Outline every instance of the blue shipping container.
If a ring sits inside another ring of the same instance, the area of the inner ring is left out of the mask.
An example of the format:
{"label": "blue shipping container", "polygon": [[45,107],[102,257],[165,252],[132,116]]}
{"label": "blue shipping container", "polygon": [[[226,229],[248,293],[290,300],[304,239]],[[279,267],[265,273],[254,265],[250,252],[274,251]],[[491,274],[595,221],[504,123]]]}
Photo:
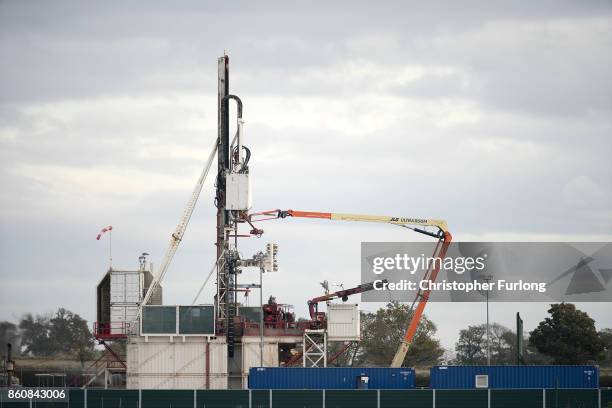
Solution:
{"label": "blue shipping container", "polygon": [[476,389],[476,375],[487,375],[488,387],[483,387],[483,383],[479,388],[503,389],[508,388],[599,388],[599,369],[594,366],[433,366],[430,371],[430,387],[436,389]]}
{"label": "blue shipping container", "polygon": [[367,388],[374,389],[408,389],[415,388],[415,371],[411,368],[351,368],[347,367],[309,368],[252,367],[249,372],[248,384],[250,389],[356,389],[360,383],[364,387],[361,377],[368,376]]}

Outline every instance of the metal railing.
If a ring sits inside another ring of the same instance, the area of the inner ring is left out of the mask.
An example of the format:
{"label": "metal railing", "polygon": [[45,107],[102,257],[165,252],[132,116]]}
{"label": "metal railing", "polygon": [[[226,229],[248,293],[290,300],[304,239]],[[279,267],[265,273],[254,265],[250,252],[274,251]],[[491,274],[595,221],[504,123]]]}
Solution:
{"label": "metal railing", "polygon": [[99,322],[95,321],[94,324],[93,331],[94,337],[98,339],[109,340],[117,339],[126,338],[130,332],[130,323],[124,321],[118,322]]}

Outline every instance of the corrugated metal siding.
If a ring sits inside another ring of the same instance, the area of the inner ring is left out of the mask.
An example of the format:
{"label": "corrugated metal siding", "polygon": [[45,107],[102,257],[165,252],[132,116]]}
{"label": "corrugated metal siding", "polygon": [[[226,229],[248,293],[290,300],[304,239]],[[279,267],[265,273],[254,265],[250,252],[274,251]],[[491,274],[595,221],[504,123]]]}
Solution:
{"label": "corrugated metal siding", "polygon": [[597,367],[591,366],[437,366],[430,369],[430,387],[438,389],[468,389],[475,388],[475,375],[489,375],[489,389],[510,388],[597,388],[599,384],[599,372]]}
{"label": "corrugated metal siding", "polygon": [[340,368],[336,367],[322,368],[291,368],[257,367],[250,369],[248,383],[250,389],[355,389],[357,384],[357,378],[360,374],[369,376],[369,388],[376,389],[409,389],[415,387],[415,374],[412,368]]}
{"label": "corrugated metal siding", "polygon": [[138,310],[138,306],[128,305],[111,305],[110,308],[110,330],[111,334],[125,334],[126,330],[124,323],[132,324],[136,321]]}
{"label": "corrugated metal siding", "polygon": [[[243,342],[240,346],[240,351],[242,362],[242,372],[243,380],[242,387],[246,389],[248,386],[248,377],[250,368],[261,366],[260,361],[260,352],[259,341],[255,342],[244,342],[248,339],[243,336]],[[263,351],[263,365],[267,367],[279,367],[278,350],[278,343],[270,343],[268,344],[264,344]]]}
{"label": "corrugated metal siding", "polygon": [[111,306],[110,309],[110,321],[113,322],[124,322],[126,317],[125,310],[125,306]]}
{"label": "corrugated metal siding", "polygon": [[141,281],[141,273],[138,271],[111,271],[110,300],[111,303],[136,303],[140,302],[141,293],[140,295]]}
{"label": "corrugated metal siding", "polygon": [[110,299],[111,304],[114,303],[121,303],[125,302],[125,288],[124,284],[125,278],[124,274],[115,273],[111,273]]}
{"label": "corrugated metal siding", "polygon": [[[242,365],[243,373],[248,374],[251,367],[260,367],[260,347],[259,342],[255,343],[251,342],[242,342]],[[268,367],[279,367],[278,352],[278,343],[272,343],[268,344],[264,343],[263,348],[263,366]]]}
{"label": "corrugated metal siding", "polygon": [[333,340],[360,340],[360,314],[358,306],[355,304],[330,304],[327,311],[328,315],[328,322],[327,326],[328,332],[328,339]]}
{"label": "corrugated metal siding", "polygon": [[[133,340],[127,345],[127,389],[202,389],[206,387],[206,340],[199,338],[187,337],[184,342],[179,338],[174,338],[174,342],[170,342],[168,338],[155,337],[146,342],[141,338]],[[209,348],[210,352],[209,367],[209,389],[227,389],[227,348],[224,342],[216,341],[211,341]]]}
{"label": "corrugated metal siding", "polygon": [[125,306],[125,310],[126,322],[131,323],[132,323],[137,320],[138,312],[138,306]]}
{"label": "corrugated metal siding", "polygon": [[140,272],[138,273],[131,273],[125,274],[125,303],[136,303],[140,302],[141,293],[140,295],[141,281],[140,283],[141,276]]}

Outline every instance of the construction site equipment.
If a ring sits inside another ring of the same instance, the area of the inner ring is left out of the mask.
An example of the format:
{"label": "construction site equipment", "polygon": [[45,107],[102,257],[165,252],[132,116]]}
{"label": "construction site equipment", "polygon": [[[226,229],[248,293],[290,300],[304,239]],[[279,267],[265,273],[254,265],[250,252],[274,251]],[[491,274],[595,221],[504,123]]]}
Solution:
{"label": "construction site equipment", "polygon": [[[283,219],[289,217],[322,219],[346,221],[371,222],[391,224],[410,229],[421,234],[436,238],[437,242],[433,254],[433,259],[444,259],[449,246],[452,240],[452,236],[448,230],[446,221],[437,219],[415,218],[388,216],[353,214],[322,212],[283,210],[277,209],[268,211],[253,213],[248,216],[249,222],[277,219]],[[418,327],[432,290],[418,290],[412,305],[413,313],[405,335],[391,363],[391,367],[401,367]],[[431,262],[422,279],[435,282],[442,262]],[[434,231],[427,230],[426,227],[434,227]]]}
{"label": "construction site equipment", "polygon": [[304,336],[302,345],[303,367],[327,367],[327,334],[326,330],[320,329],[308,329],[304,331]]}
{"label": "construction site equipment", "polygon": [[182,217],[179,222],[174,233],[172,235],[164,257],[151,285],[149,287],[140,306],[135,320],[141,316],[142,310],[142,306],[148,304],[150,298],[153,294],[159,284],[163,281],[164,277],[181,242],[188,225],[205,182],[217,150],[217,142],[211,151],[205,166],[188,201]]}
{"label": "construction site equipment", "polygon": [[6,347],[7,352],[6,356],[6,360],[0,362],[3,363],[2,372],[0,372],[0,386],[7,387],[16,386],[20,386],[19,378],[15,376],[15,363],[12,357],[12,344],[7,342]]}
{"label": "construction site equipment", "polygon": [[359,305],[357,304],[339,303],[330,303],[327,307],[327,330],[328,340],[333,341],[357,341],[361,340],[360,314]]}
{"label": "construction site equipment", "polygon": [[[443,238],[443,233],[448,231],[446,221],[435,219],[412,218],[389,216],[355,214],[341,213],[319,212],[290,210],[284,211],[278,209],[267,211],[249,214],[249,218],[250,222],[269,220],[289,217],[304,218],[327,219],[331,220],[344,221],[373,222],[398,225],[435,238]],[[419,227],[437,227],[437,232],[431,232]]]}
{"label": "construction site equipment", "polygon": [[[340,299],[344,302],[348,301],[348,296],[374,290],[374,282],[359,285],[356,287],[330,293],[307,300],[310,317],[314,322],[321,322],[325,320],[325,312],[318,312],[318,304],[322,302],[327,302],[334,299]],[[381,282],[387,283],[387,280],[382,280]]]}
{"label": "construction site equipment", "polygon": [[262,309],[263,313],[263,319],[264,327],[275,328],[283,328],[290,327],[295,321],[295,314],[289,310],[291,306],[284,304],[278,304],[275,297],[271,296],[270,297],[267,303],[263,305]]}
{"label": "construction site equipment", "polygon": [[[104,376],[104,388],[107,388],[109,383],[109,376],[113,373],[125,373],[126,369],[125,356],[120,355],[103,339],[97,337],[98,344],[103,346],[104,350],[100,357],[93,361],[85,371],[91,374],[87,380],[86,380],[81,388],[87,388],[95,382],[97,378]],[[74,382],[68,385],[71,386],[75,386]]]}
{"label": "construction site equipment", "polygon": [[430,387],[436,389],[470,389],[479,388],[502,389],[568,388],[593,389],[599,388],[599,367],[588,365],[578,366],[435,366],[430,369]]}
{"label": "construction site equipment", "polygon": [[[153,266],[149,263],[147,268],[146,255],[139,256],[140,266],[139,270],[117,270],[109,269],[97,285],[96,298],[97,303],[96,310],[96,321],[94,325],[94,336],[99,339],[110,340],[116,340],[127,337],[130,333],[130,329],[138,329],[136,322],[138,311],[142,304],[145,293],[150,290],[154,277],[151,271]],[[152,291],[147,304],[162,304],[162,288],[159,284]]]}
{"label": "construction site equipment", "polygon": [[[250,150],[244,146],[243,122],[242,118],[243,106],[240,98],[229,93],[229,57],[225,55],[218,59],[218,167],[216,182],[216,191],[215,204],[217,208],[217,259],[223,258],[223,263],[219,262],[217,269],[217,293],[215,298],[217,317],[223,328],[223,334],[227,340],[228,358],[233,359],[236,339],[234,324],[237,306],[236,297],[236,277],[240,272],[240,257],[237,250],[238,226],[244,212],[250,209],[251,205],[249,170],[248,165],[251,155]],[[229,130],[229,100],[235,100],[237,107],[236,139],[230,145]]]}
{"label": "construction site equipment", "polygon": [[357,389],[362,382],[359,378],[368,377],[368,388],[375,389],[415,389],[415,371],[411,368],[374,368],[360,367],[356,368],[346,367],[306,368],[294,368],[254,367],[249,370],[249,389]]}

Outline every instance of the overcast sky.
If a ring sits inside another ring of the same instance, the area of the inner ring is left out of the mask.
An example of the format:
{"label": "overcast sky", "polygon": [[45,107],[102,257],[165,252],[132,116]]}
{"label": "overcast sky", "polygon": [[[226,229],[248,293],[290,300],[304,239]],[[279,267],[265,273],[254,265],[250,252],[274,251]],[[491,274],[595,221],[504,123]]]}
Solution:
{"label": "overcast sky", "polygon": [[[216,137],[216,59],[226,51],[230,57],[231,92],[243,98],[246,140],[253,154],[251,165],[255,211],[279,208],[438,218],[446,219],[456,240],[575,241],[609,241],[612,237],[612,19],[610,1],[470,2],[327,2],[316,5],[290,2],[114,2],[0,1],[0,319],[16,320],[25,312],[43,313],[63,306],[93,321],[95,316],[95,286],[108,266],[108,240],[94,240],[101,227],[113,225],[113,266],[136,269],[138,255],[145,250],[157,266]],[[266,276],[264,295],[294,305],[298,315],[307,315],[306,299],[320,294],[323,279],[352,286],[360,282],[360,242],[412,240],[409,231],[382,225],[286,220],[261,225],[267,233],[242,244],[242,255],[249,256],[270,241],[279,242],[281,272]],[[214,261],[215,226],[212,183],[209,179],[184,240],[164,283],[165,304],[189,304]],[[485,321],[484,304],[431,304],[426,314],[437,324],[443,345],[452,348],[460,328]],[[545,316],[547,304],[494,304],[491,319],[512,327],[515,311],[521,311],[529,331]],[[581,304],[601,328],[612,326],[610,304]],[[245,271],[242,282],[255,281],[257,273]],[[212,285],[199,301],[211,304]]]}

